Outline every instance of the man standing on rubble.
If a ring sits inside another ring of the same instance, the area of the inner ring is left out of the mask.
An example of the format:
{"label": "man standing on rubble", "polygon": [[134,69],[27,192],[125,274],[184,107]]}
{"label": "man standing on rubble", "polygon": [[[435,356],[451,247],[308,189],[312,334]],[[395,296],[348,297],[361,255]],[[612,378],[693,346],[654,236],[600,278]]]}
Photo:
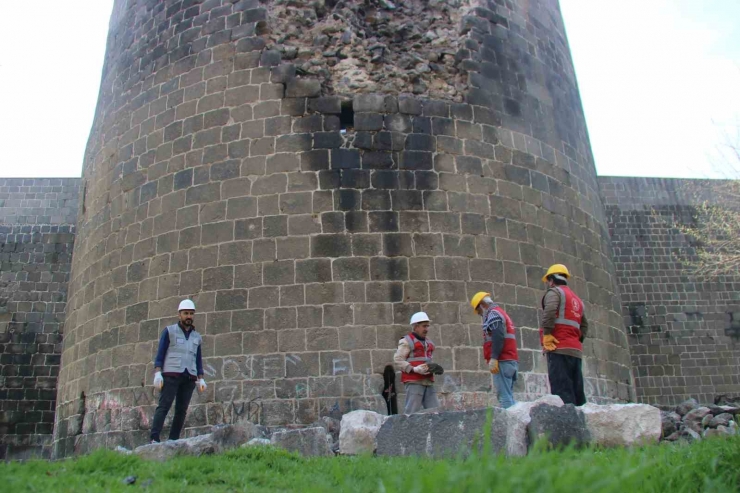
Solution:
{"label": "man standing on rubble", "polygon": [[193,391],[197,385],[199,392],[205,391],[207,386],[204,380],[202,361],[202,338],[193,325],[195,306],[192,300],[186,299],[180,303],[178,308],[179,322],[165,328],[161,336],[155,361],[155,370],[154,387],[161,391],[158,405],[155,412],[150,436],[152,444],[160,441],[160,435],[164,422],[174,400],[175,402],[175,412],[169,435],[169,440],[179,439]]}
{"label": "man standing on rubble", "polygon": [[475,313],[482,317],[483,343],[484,357],[493,376],[499,402],[503,408],[509,408],[516,403],[513,396],[513,386],[516,381],[518,370],[518,355],[514,324],[504,310],[494,303],[489,292],[478,292],[472,298],[471,305]]}
{"label": "man standing on rubble", "polygon": [[405,387],[406,398],[404,411],[405,415],[415,413],[423,409],[429,409],[439,407],[439,403],[435,392],[433,372],[442,372],[441,367],[431,362],[435,345],[427,336],[430,325],[429,317],[423,312],[417,312],[411,318],[410,323],[412,327],[412,331],[399,341],[397,351],[394,357],[395,368],[403,373],[401,379]]}
{"label": "man standing on rubble", "polygon": [[556,264],[550,267],[542,279],[547,285],[547,290],[542,300],[543,316],[541,334],[543,348],[547,356],[548,374],[552,393],[561,397],[564,403],[580,406],[586,403],[582,372],[582,343],[587,334],[588,324],[584,311],[583,301],[567,286],[570,275],[566,265]]}

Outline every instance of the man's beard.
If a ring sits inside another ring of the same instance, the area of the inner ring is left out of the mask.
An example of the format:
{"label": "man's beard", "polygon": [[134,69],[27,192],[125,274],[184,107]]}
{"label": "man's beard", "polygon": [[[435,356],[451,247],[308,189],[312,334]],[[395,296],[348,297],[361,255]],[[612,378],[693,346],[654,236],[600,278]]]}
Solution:
{"label": "man's beard", "polygon": [[184,325],[188,326],[192,325],[192,319],[185,319],[183,322]]}

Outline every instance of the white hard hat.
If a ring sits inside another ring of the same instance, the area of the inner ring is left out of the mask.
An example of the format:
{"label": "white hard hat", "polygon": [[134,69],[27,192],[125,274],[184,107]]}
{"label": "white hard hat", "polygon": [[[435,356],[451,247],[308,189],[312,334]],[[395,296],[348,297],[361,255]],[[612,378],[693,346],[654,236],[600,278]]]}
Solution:
{"label": "white hard hat", "polygon": [[195,306],[193,301],[189,299],[184,299],[186,300],[181,301],[178,308],[178,311],[185,310],[191,310],[195,311]]}
{"label": "white hard hat", "polygon": [[418,312],[414,314],[413,314],[410,321],[410,324],[413,325],[417,323],[424,322],[429,322],[430,320],[428,316],[425,312]]}

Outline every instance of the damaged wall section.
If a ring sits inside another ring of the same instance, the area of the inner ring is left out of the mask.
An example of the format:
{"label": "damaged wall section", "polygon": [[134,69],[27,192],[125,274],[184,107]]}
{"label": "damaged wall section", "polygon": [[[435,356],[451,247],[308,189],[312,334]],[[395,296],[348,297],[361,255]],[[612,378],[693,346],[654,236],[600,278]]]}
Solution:
{"label": "damaged wall section", "polygon": [[459,50],[465,46],[466,37],[461,34],[462,17],[479,2],[468,0],[414,0],[399,2],[388,0],[339,1],[313,1],[290,0],[266,3],[269,30],[264,36],[267,48],[279,51],[284,59],[295,64],[299,75],[309,75],[319,78],[326,94],[346,95],[377,92],[388,94],[411,93],[437,99],[462,102],[467,85],[467,74],[460,64]]}

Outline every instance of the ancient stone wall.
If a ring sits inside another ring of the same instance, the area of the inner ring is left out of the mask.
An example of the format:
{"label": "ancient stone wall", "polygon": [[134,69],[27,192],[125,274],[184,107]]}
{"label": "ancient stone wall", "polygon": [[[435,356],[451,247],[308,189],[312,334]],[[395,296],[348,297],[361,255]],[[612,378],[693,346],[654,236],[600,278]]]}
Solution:
{"label": "ancient stone wall", "polygon": [[0,459],[20,458],[49,455],[54,417],[57,378],[59,370],[67,288],[71,266],[80,179],[4,179],[0,178]]}
{"label": "ancient stone wall", "polygon": [[[117,0],[114,7],[99,101],[83,170],[84,197],[74,258],[55,430],[55,455],[64,456],[103,446],[136,445],[146,440],[157,396],[151,388],[153,358],[159,333],[174,318],[179,300],[192,296],[197,306],[196,326],[203,335],[208,391],[193,398],[186,434],[202,433],[210,425],[249,419],[268,425],[302,425],[359,408],[384,411],[382,374],[413,312],[423,308],[432,317],[436,360],[447,369],[437,384],[444,407],[471,408],[495,403],[490,374],[482,358],[480,326],[467,301],[476,290],[491,290],[519,327],[520,374],[515,391],[523,399],[547,393],[548,386],[537,333],[542,271],[553,262],[567,263],[574,275],[572,286],[584,299],[593,328],[585,349],[587,392],[593,400],[632,399],[633,388],[627,339],[623,329],[607,231],[573,69],[556,0],[519,1],[305,2]],[[309,19],[295,29],[294,18]]]}
{"label": "ancient stone wall", "polygon": [[736,397],[740,391],[740,279],[726,276],[712,280],[698,279],[682,261],[695,245],[677,229],[676,224],[694,224],[695,208],[699,200],[712,199],[718,182],[695,180],[599,177],[599,182],[607,215],[622,298],[622,314],[628,331],[638,398],[641,402],[656,404],[677,404],[690,397],[709,403],[723,395]]}

